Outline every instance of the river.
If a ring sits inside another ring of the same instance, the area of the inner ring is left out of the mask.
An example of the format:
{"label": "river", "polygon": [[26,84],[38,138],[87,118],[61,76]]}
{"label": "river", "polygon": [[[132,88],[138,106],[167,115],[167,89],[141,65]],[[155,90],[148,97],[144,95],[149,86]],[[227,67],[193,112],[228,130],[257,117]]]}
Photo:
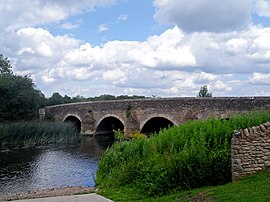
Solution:
{"label": "river", "polygon": [[82,140],[81,143],[67,146],[59,146],[53,145],[37,148],[19,149],[0,151],[0,196],[10,193],[17,193],[30,191],[34,191],[47,188],[58,188],[70,186],[79,186],[94,187],[96,173],[99,159],[104,149],[113,142],[110,141],[102,142],[92,137],[87,137]]}

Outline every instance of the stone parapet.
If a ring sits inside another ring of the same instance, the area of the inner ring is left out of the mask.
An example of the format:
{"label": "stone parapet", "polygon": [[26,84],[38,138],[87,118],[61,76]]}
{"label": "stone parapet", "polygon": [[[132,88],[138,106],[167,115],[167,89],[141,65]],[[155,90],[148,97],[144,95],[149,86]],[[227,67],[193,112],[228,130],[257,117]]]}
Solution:
{"label": "stone parapet", "polygon": [[258,171],[263,170],[270,167],[270,122],[269,122],[256,126],[240,130],[241,131],[235,131],[232,138],[231,145],[232,169],[232,179],[233,181],[247,175],[256,173]]}

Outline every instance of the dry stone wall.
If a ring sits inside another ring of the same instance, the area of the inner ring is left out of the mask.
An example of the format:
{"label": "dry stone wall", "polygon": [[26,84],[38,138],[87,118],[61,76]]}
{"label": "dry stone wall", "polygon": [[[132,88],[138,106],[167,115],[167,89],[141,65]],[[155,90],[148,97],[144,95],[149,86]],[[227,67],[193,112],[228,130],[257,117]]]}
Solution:
{"label": "dry stone wall", "polygon": [[270,121],[259,126],[255,126],[250,128],[243,129],[239,131],[235,131],[232,138],[231,148],[232,162],[232,181],[236,180],[244,176],[255,173],[258,171],[263,170],[270,167]]}

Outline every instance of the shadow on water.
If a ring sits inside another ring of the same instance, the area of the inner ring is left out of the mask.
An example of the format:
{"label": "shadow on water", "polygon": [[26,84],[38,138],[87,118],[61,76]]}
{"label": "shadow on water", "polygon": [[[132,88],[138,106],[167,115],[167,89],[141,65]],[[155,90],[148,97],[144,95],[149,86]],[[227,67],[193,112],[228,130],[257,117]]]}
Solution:
{"label": "shadow on water", "polygon": [[108,133],[95,135],[95,139],[97,143],[101,148],[105,149],[109,147],[115,142],[114,133],[112,132],[110,133]]}
{"label": "shadow on water", "polygon": [[57,188],[69,186],[81,186],[94,187],[94,183],[99,159],[101,156],[104,149],[113,144],[113,136],[109,135],[103,135],[96,138],[90,137],[82,137],[81,143],[65,146],[53,145],[37,148],[21,149],[0,151],[0,195],[11,193],[25,192],[29,190],[33,191],[36,190],[48,188]]}

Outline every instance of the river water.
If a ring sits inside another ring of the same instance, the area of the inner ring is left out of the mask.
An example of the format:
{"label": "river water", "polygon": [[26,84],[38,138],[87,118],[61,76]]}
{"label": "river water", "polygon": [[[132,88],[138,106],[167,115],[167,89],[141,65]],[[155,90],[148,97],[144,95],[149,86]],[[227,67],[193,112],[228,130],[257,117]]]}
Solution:
{"label": "river water", "polygon": [[0,151],[0,196],[5,194],[12,193],[26,192],[29,190],[33,191],[48,188],[59,188],[69,186],[80,186],[93,187],[99,159],[104,149],[112,143],[111,141],[102,142],[92,137],[87,137],[82,140],[82,142],[71,146],[57,146],[53,145],[39,148],[20,149],[4,151]]}

